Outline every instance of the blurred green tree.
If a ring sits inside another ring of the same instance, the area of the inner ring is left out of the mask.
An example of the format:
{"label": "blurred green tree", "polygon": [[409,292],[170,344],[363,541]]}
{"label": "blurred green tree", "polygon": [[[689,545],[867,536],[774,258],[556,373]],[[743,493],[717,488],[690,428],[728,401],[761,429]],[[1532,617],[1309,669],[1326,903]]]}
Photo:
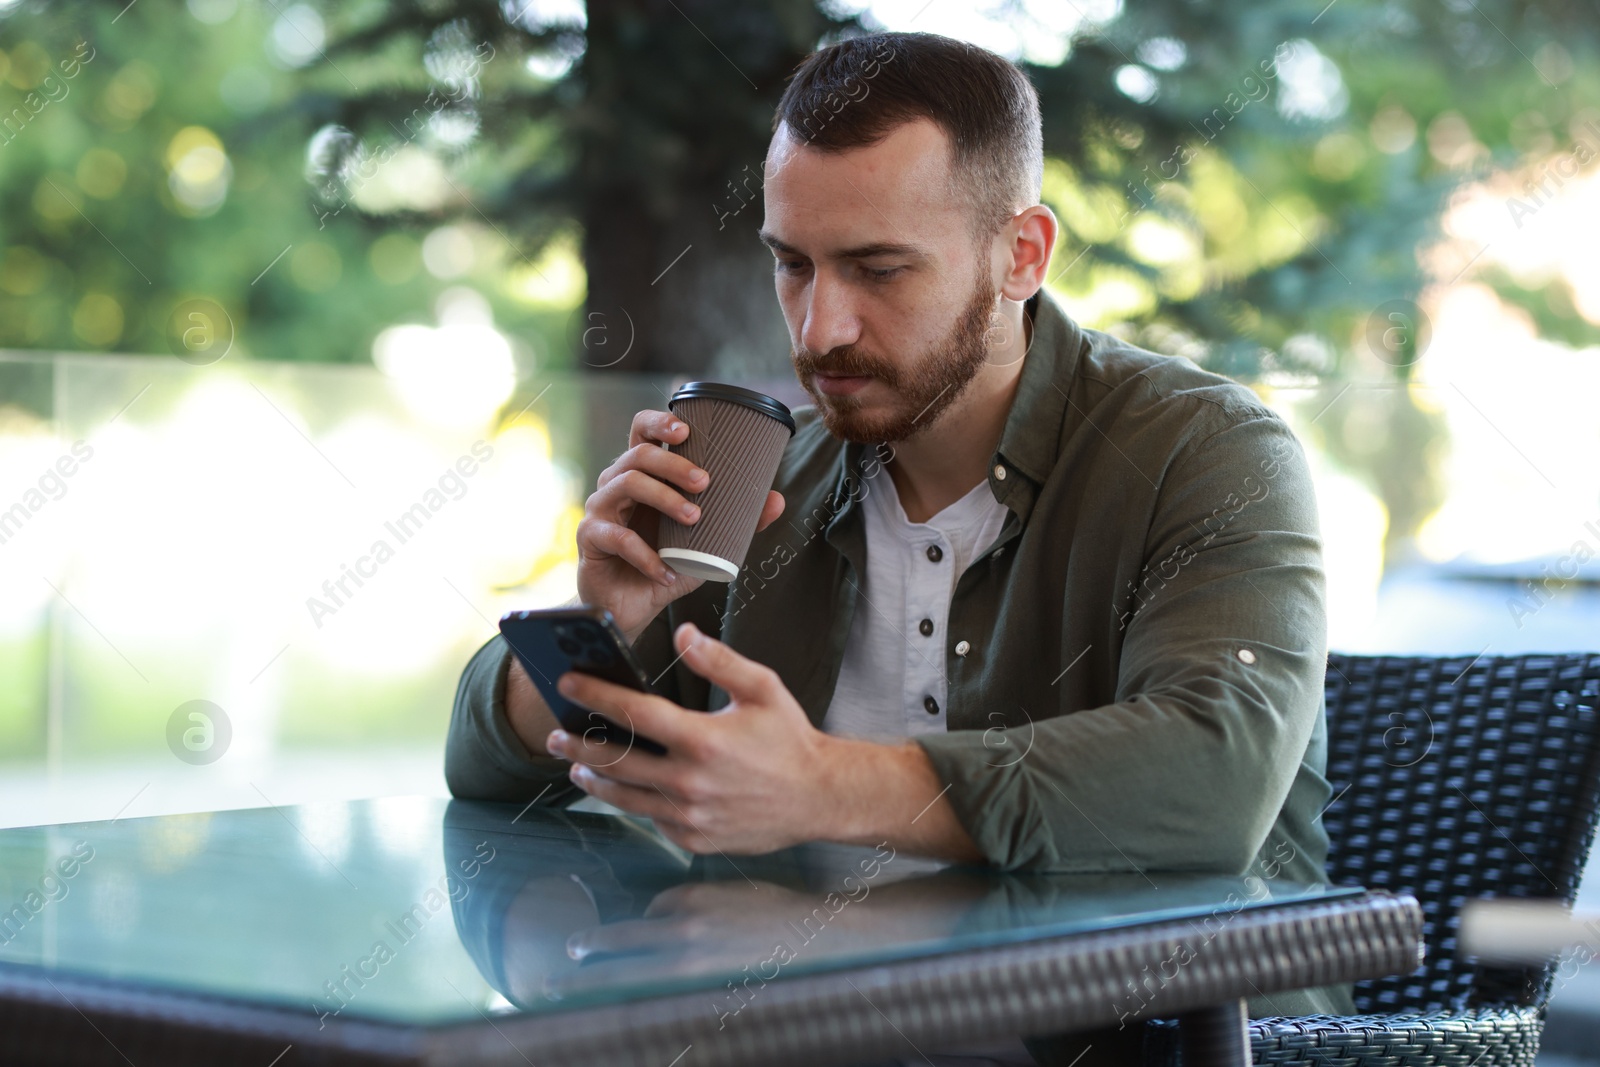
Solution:
{"label": "blurred green tree", "polygon": [[[1465,182],[1571,144],[1598,85],[1592,23],[1563,1],[1435,4],[1424,0],[1294,0],[1197,8],[1186,0],[1151,0],[1100,21],[1083,20],[1067,34],[1062,55],[1023,62],[1044,100],[1046,153],[1055,161],[1046,193],[1066,224],[1056,285],[1084,299],[1096,319],[1126,323],[1154,348],[1191,354],[1224,373],[1331,372],[1361,355],[1368,318],[1389,300],[1414,300],[1427,279],[1418,251],[1436,238],[1447,197]],[[403,46],[463,52],[470,41],[491,43],[501,71],[561,71],[546,83],[485,94],[470,108],[483,133],[471,165],[472,207],[528,251],[576,219],[589,275],[588,311],[610,318],[625,307],[633,319],[639,357],[618,367],[692,372],[739,361],[763,337],[784,344],[753,235],[760,218],[739,209],[758,187],[773,105],[792,66],[816,42],[871,27],[872,10],[780,0],[759,9],[725,0],[600,0],[581,6],[460,1],[387,5],[369,22],[356,15],[329,55],[369,57]],[[358,131],[393,123],[411,104],[387,85],[339,101],[339,120]],[[1571,336],[1592,336],[1567,304],[1506,284],[1501,291]],[[989,13],[1033,33],[1033,5],[1011,0]],[[1386,350],[1378,359],[1403,371],[1409,359]]]}
{"label": "blurred green tree", "polygon": [[0,28],[0,346],[67,350],[166,351],[172,310],[185,300],[204,298],[219,304],[232,324],[217,322],[220,334],[233,333],[239,354],[278,359],[367,360],[376,328],[411,315],[435,288],[416,262],[375,268],[368,258],[378,233],[320,226],[301,175],[307,103],[297,93],[315,78],[272,62],[272,8],[195,3],[190,8],[209,16],[225,10],[227,20],[218,25],[171,6],[17,3],[6,7]]}
{"label": "blurred green tree", "polygon": [[[21,0],[2,9],[0,75],[0,345],[160,351],[173,305],[203,295],[227,308],[249,355],[359,361],[383,325],[431,317],[430,302],[451,284],[481,289],[500,323],[547,365],[727,375],[781,375],[787,340],[759,243],[759,177],[774,105],[796,61],[819,42],[876,27],[877,11],[860,0],[405,0],[256,6],[221,0],[123,7]],[[1520,279],[1446,238],[1440,223],[1452,193],[1498,173],[1522,184],[1507,211],[1533,211],[1552,190],[1548,160],[1587,163],[1600,143],[1597,24],[1571,0],[1292,0],[1078,5],[1004,0],[972,14],[1010,32],[1044,102],[1047,199],[1065,229],[1052,282],[1079,318],[1241,378],[1310,382],[1379,374],[1403,385],[1427,335],[1415,305],[1426,286],[1474,276],[1529,313],[1547,335],[1580,344],[1597,336],[1562,281]],[[1316,423],[1331,447],[1380,487],[1394,514],[1427,510],[1430,461],[1415,443],[1436,429],[1400,390],[1382,450],[1339,404]]]}
{"label": "blurred green tree", "polygon": [[[0,18],[4,260],[0,262],[0,343],[25,347],[160,348],[162,312],[183,294],[209,295],[242,317],[256,353],[276,358],[361,359],[376,328],[410,315],[456,271],[473,282],[472,262],[486,259],[548,297],[572,291],[539,257],[565,242],[581,251],[589,313],[631,319],[635,355],[616,364],[623,371],[766,366],[785,341],[767,283],[754,204],[773,105],[796,61],[820,41],[874,26],[871,8],[781,0],[758,6],[722,0],[398,0],[350,5],[241,5],[232,0],[191,0],[186,9],[22,2]],[[1426,279],[1417,251],[1435,237],[1445,199],[1465,181],[1574,146],[1599,86],[1593,22],[1565,1],[1291,0],[1197,8],[1186,0],[1155,0],[1041,31],[1033,2],[1006,0],[986,12],[993,22],[1061,39],[1023,58],[1043,97],[1050,200],[1065,223],[1056,284],[1098,322],[1123,322],[1156,348],[1187,353],[1228,374],[1332,370],[1359,353],[1366,317],[1384,301],[1414,298]],[[1553,334],[1579,341],[1595,334],[1560,292],[1484,274]],[[418,238],[453,220],[498,248],[469,248],[456,231],[439,237],[427,272]],[[540,320],[558,351],[580,337],[594,319]],[[57,68],[87,48],[74,79]]]}

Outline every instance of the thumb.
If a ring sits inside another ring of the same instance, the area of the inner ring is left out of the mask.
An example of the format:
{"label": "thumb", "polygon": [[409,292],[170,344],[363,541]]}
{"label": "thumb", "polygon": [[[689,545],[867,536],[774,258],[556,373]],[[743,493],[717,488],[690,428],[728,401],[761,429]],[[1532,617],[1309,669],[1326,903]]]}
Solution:
{"label": "thumb", "polygon": [[764,703],[784,688],[775,671],[740,654],[724,643],[705,634],[691,623],[684,623],[675,632],[675,643],[683,659],[696,674],[723,688],[734,701]]}
{"label": "thumb", "polygon": [[770,490],[757,524],[757,532],[763,530],[783,514],[785,506],[785,499],[778,491]]}

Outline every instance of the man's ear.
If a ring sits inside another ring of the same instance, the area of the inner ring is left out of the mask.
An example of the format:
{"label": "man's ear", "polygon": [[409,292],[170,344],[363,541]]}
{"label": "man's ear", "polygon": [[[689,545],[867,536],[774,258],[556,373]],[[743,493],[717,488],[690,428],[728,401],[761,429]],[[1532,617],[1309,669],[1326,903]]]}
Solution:
{"label": "man's ear", "polygon": [[1045,283],[1050,260],[1059,234],[1059,223],[1049,208],[1041,204],[1024,209],[1007,222],[998,238],[1004,245],[1006,271],[999,286],[999,293],[1008,299],[1021,302],[1033,296]]}

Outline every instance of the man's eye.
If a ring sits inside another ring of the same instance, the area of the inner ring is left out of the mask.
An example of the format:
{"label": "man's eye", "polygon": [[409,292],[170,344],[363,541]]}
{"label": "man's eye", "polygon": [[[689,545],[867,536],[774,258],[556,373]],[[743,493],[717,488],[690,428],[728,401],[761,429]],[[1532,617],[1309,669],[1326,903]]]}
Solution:
{"label": "man's eye", "polygon": [[780,273],[796,273],[804,268],[804,264],[800,261],[786,260],[775,260],[775,270]]}
{"label": "man's eye", "polygon": [[903,268],[898,266],[890,268],[877,268],[863,267],[862,269],[871,279],[880,281],[889,279],[897,275]]}

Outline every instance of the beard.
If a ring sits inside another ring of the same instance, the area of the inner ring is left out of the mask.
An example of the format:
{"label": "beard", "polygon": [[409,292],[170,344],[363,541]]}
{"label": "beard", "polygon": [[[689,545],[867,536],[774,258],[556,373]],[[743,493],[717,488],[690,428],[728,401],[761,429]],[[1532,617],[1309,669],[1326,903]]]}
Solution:
{"label": "beard", "polygon": [[[932,425],[959,397],[987,360],[989,346],[987,338],[997,292],[986,270],[981,270],[970,300],[946,336],[909,367],[869,354],[854,345],[836,347],[823,358],[791,347],[791,357],[800,382],[816,406],[826,430],[836,438],[861,445],[901,442]],[[880,413],[869,413],[857,395],[829,397],[814,386],[813,375],[820,371],[831,374],[869,377],[887,386],[897,395],[891,409]]]}

